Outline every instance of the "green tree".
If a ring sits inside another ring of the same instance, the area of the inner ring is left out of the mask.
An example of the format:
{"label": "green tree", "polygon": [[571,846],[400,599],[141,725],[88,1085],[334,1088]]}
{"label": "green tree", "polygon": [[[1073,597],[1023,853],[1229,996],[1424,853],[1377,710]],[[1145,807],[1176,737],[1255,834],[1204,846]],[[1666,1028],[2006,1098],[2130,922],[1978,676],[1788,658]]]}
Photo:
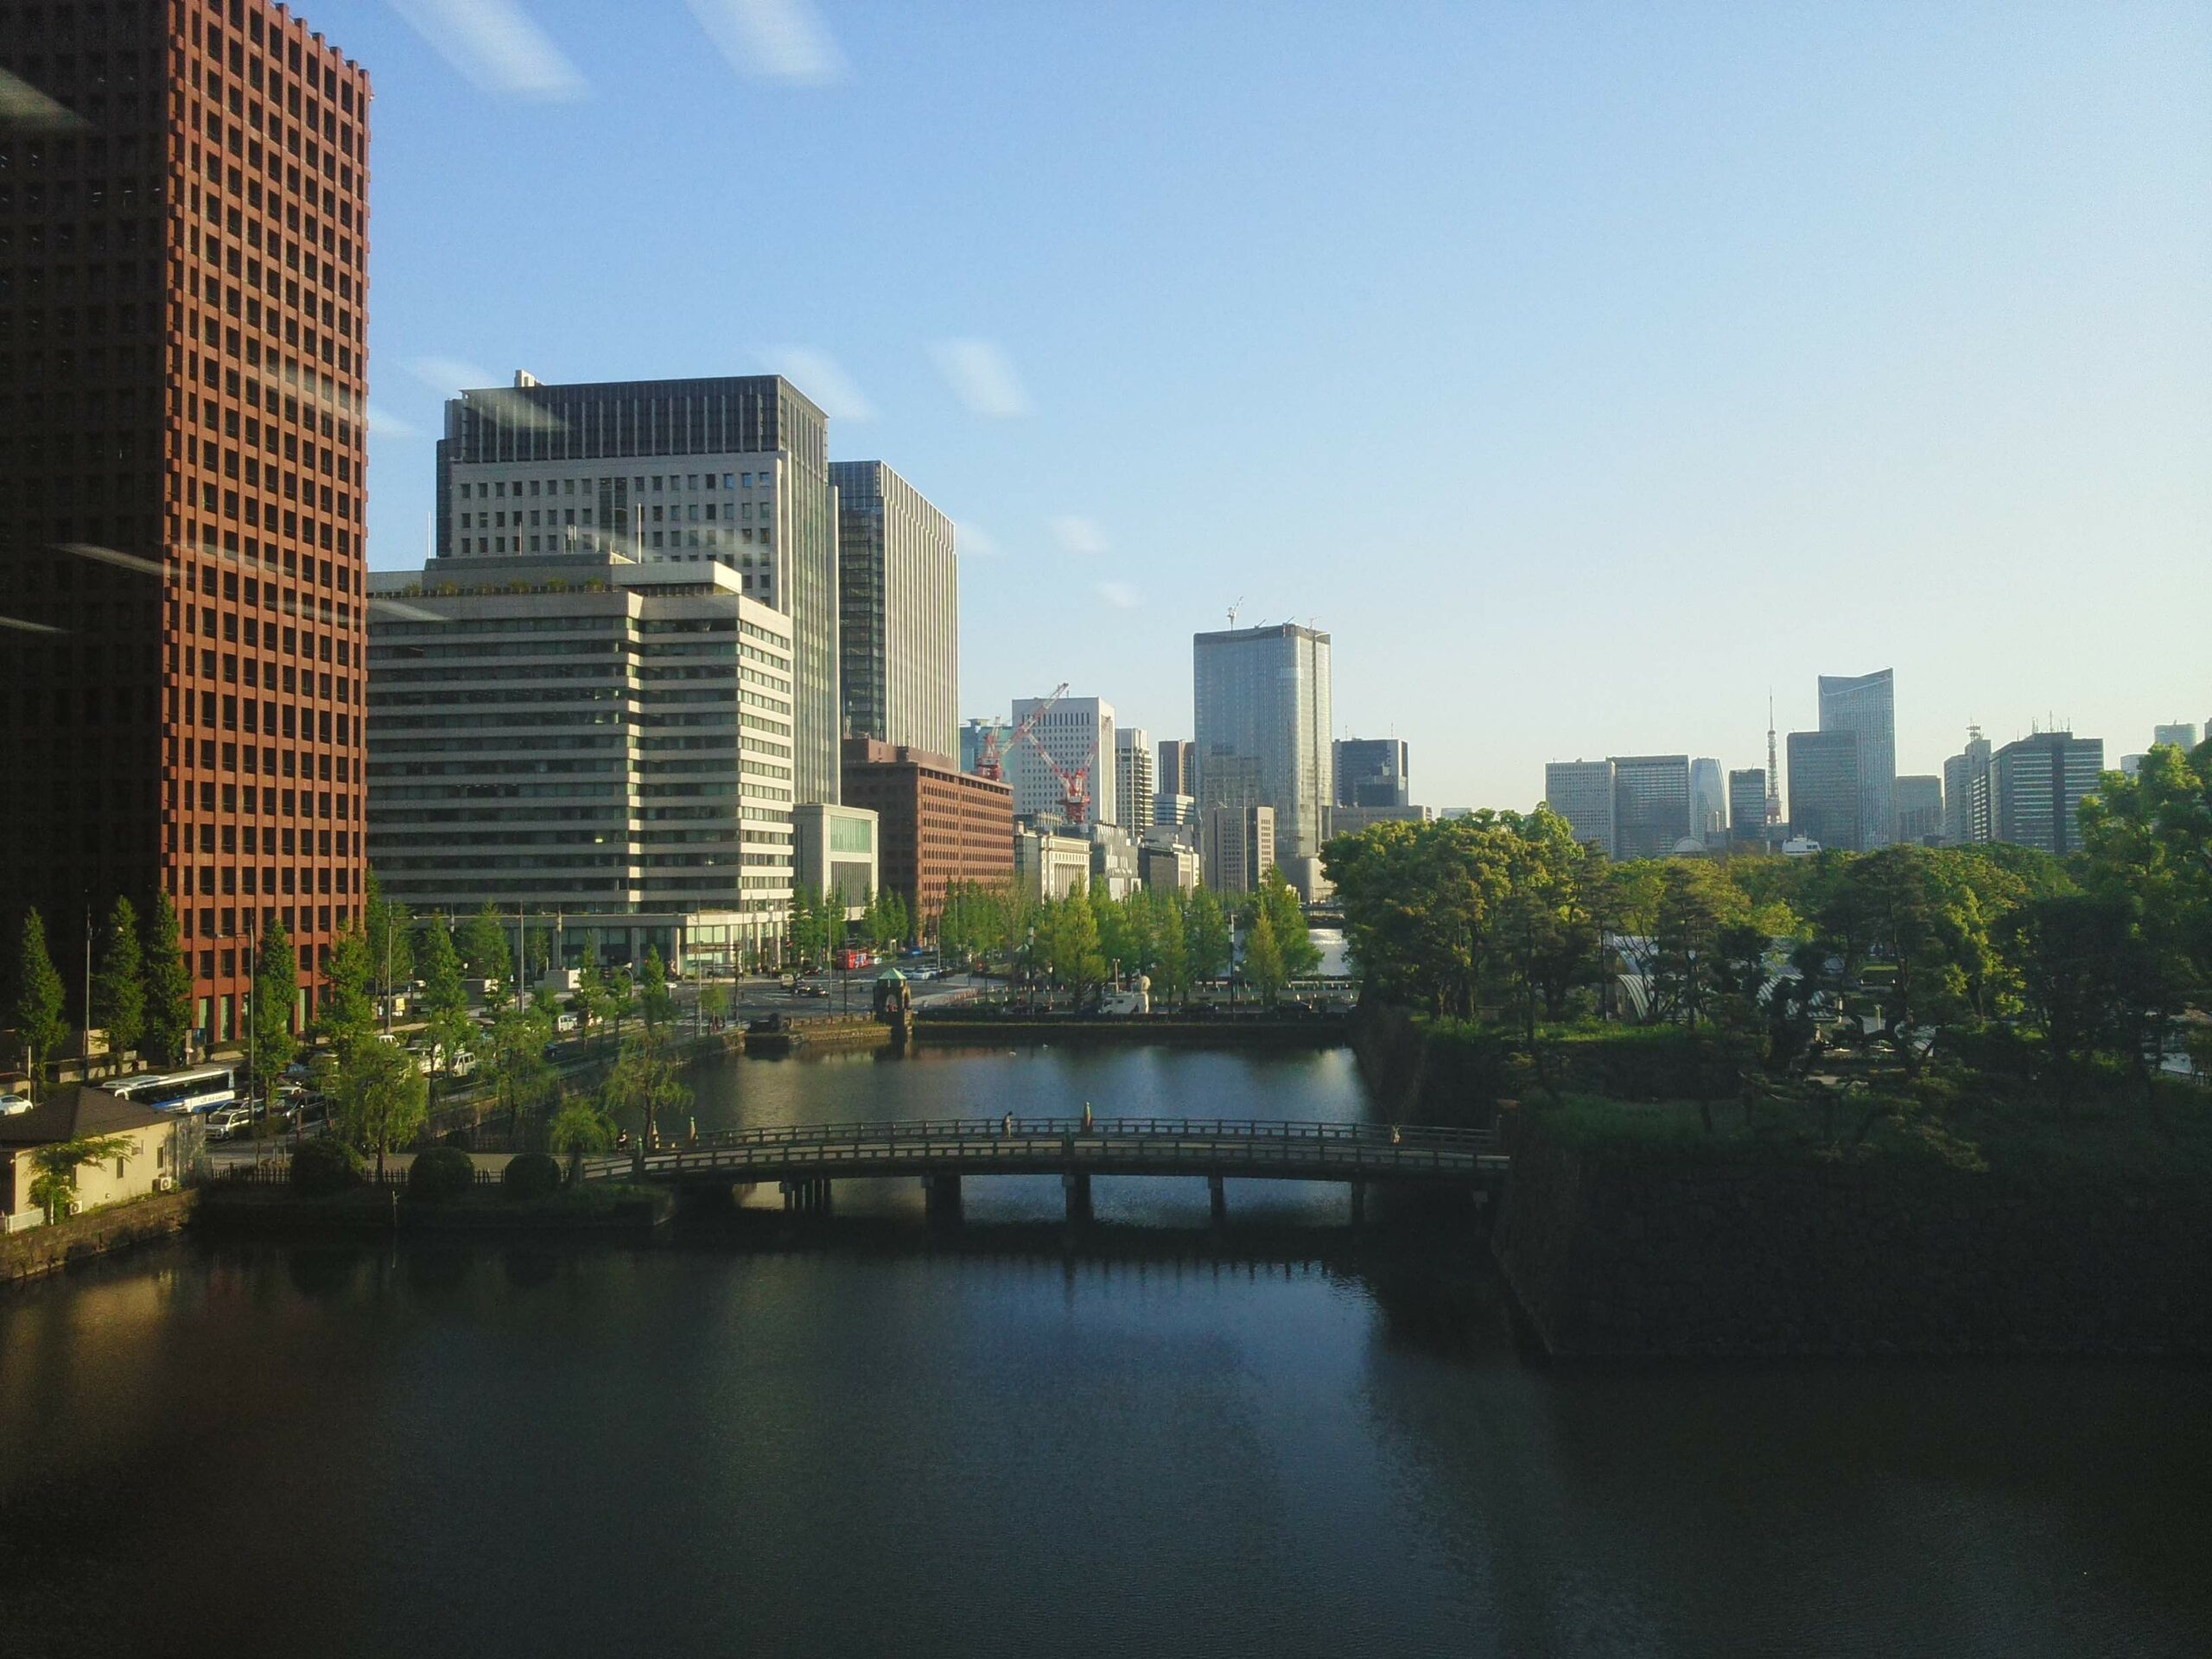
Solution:
{"label": "green tree", "polygon": [[571,995],[570,1006],[578,1017],[581,1028],[579,1035],[588,1039],[594,1027],[605,1020],[607,1014],[607,993],[603,976],[595,962],[588,962],[580,971],[576,988]]}
{"label": "green tree", "polygon": [[142,1043],[159,1062],[174,1066],[187,1063],[192,1028],[191,981],[181,951],[177,913],[167,891],[156,890],[151,908],[145,918],[142,943],[143,996]]}
{"label": "green tree", "polygon": [[1216,895],[1202,886],[1192,895],[1186,912],[1185,950],[1189,976],[1194,982],[1218,979],[1226,975],[1232,962],[1233,938],[1228,918]]}
{"label": "green tree", "polygon": [[1262,904],[1257,910],[1245,939],[1243,970],[1246,981],[1257,991],[1266,1007],[1273,1008],[1287,980],[1283,956],[1275,936],[1273,917],[1268,907]]}
{"label": "green tree", "polygon": [[340,1066],[337,1079],[337,1127],[340,1134],[363,1154],[373,1154],[379,1180],[384,1174],[387,1153],[412,1141],[427,1122],[429,1083],[410,1056],[395,1044],[372,1039],[359,1045]]}
{"label": "green tree", "polygon": [[619,1058],[603,1088],[606,1108],[609,1115],[634,1114],[641,1120],[640,1148],[658,1147],[659,1117],[677,1109],[690,1100],[690,1091],[677,1079],[672,1038],[667,1028],[648,1027],[624,1039]]}
{"label": "green tree", "polygon": [[1740,920],[1746,907],[1741,893],[1714,865],[1703,861],[1669,861],[1661,873],[1661,888],[1654,920],[1650,1007],[1654,1020],[1670,1020],[1696,1030],[1724,982],[1727,961],[1719,946],[1723,926]]}
{"label": "green tree", "polygon": [[41,1147],[33,1153],[34,1174],[27,1195],[41,1207],[49,1225],[76,1212],[77,1173],[84,1166],[111,1159],[121,1160],[135,1156],[137,1146],[128,1135],[76,1138]]}
{"label": "green tree", "polygon": [[500,915],[488,900],[463,926],[458,943],[459,955],[467,977],[495,981],[505,986],[512,977],[513,963],[507,934]]}
{"label": "green tree", "polygon": [[649,945],[638,996],[638,1007],[648,1027],[670,1024],[675,1018],[675,998],[670,988],[664,968],[656,947]]}
{"label": "green tree", "polygon": [[522,1117],[540,1109],[557,1093],[556,1077],[543,1052],[550,1038],[550,1028],[530,1003],[510,1002],[495,1017],[490,1029],[487,1063],[493,1101],[508,1116],[511,1125],[518,1124]]}
{"label": "green tree", "polygon": [[1851,971],[1871,954],[1889,969],[1877,982],[1885,1019],[1909,1074],[1918,1071],[1923,1056],[1922,1031],[1940,1032],[1976,1014],[1976,984],[1986,977],[1993,950],[1982,893],[1966,878],[1960,854],[1900,843],[1843,862],[1818,915],[1821,938],[1832,940]]}
{"label": "green tree", "polygon": [[442,918],[431,917],[423,927],[415,956],[423,986],[423,1000],[425,1032],[441,1068],[449,1068],[454,1055],[467,1043],[470,1032],[466,992],[462,984],[461,966],[451,934]]}
{"label": "green tree", "polygon": [[709,982],[701,987],[697,1002],[700,1019],[719,1025],[728,1014],[731,1005],[730,988],[716,982]]}
{"label": "green tree", "polygon": [[249,1015],[255,1086],[264,1103],[273,1103],[278,1080],[296,1055],[298,1046],[292,1029],[297,999],[298,957],[281,919],[264,934],[257,957]]}
{"label": "green tree", "polygon": [[378,996],[389,996],[395,988],[410,984],[414,977],[413,947],[417,925],[410,910],[402,902],[385,898],[375,870],[372,867],[367,874],[361,931],[372,966],[372,983]]}
{"label": "green tree", "polygon": [[1153,937],[1154,941],[1151,969],[1155,996],[1161,1002],[1186,1003],[1192,977],[1186,940],[1185,912],[1173,895],[1164,892],[1155,895]]}
{"label": "green tree", "polygon": [[569,1179],[572,1185],[580,1179],[582,1161],[586,1155],[607,1152],[614,1145],[615,1128],[599,1106],[587,1097],[576,1096],[565,1099],[547,1126],[547,1144],[554,1154],[567,1156]]}
{"label": "green tree", "polygon": [[140,924],[135,908],[126,897],[117,897],[103,931],[92,991],[93,1022],[105,1031],[111,1068],[120,1071],[124,1053],[137,1050],[145,1033],[145,967],[140,939]]}
{"label": "green tree", "polygon": [[1106,976],[1107,964],[1101,952],[1095,916],[1084,891],[1078,887],[1052,908],[1048,944],[1045,940],[1047,971],[1055,984],[1073,995],[1079,1003],[1100,986]]}
{"label": "green tree", "polygon": [[316,1027],[322,1040],[334,1050],[341,1065],[355,1049],[376,1037],[376,1016],[373,993],[375,970],[372,948],[362,933],[350,927],[341,931],[332,945],[318,1007]]}
{"label": "green tree", "polygon": [[69,1033],[62,982],[49,956],[43,918],[35,907],[26,912],[20,933],[16,982],[18,988],[13,1022],[27,1052],[33,1092],[42,1095],[47,1065],[56,1051],[67,1043]]}
{"label": "green tree", "polygon": [[1312,944],[1302,903],[1278,866],[1269,865],[1255,895],[1254,912],[1266,914],[1281,961],[1286,981],[1311,975],[1320,965],[1320,950]]}

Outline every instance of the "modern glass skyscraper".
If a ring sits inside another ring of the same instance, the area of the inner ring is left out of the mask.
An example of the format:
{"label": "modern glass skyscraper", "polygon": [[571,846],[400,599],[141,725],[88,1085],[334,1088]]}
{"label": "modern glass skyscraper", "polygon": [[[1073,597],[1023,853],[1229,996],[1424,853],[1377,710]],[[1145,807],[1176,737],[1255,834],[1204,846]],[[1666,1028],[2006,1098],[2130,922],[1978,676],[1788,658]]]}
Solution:
{"label": "modern glass skyscraper", "polygon": [[1978,727],[1970,727],[1968,738],[1961,753],[1946,760],[1943,775],[1945,839],[1950,845],[1963,845],[1991,840],[1988,779],[1992,760],[1992,746]]}
{"label": "modern glass skyscraper", "polygon": [[1727,775],[1730,840],[1738,847],[1758,846],[1766,840],[1765,804],[1767,781],[1764,767],[1730,770]]}
{"label": "modern glass skyscraper", "polygon": [[1664,857],[1673,853],[1680,842],[1692,837],[1689,758],[1686,755],[1611,757],[1614,775],[1614,855],[1624,860]]}
{"label": "modern glass skyscraper", "polygon": [[824,413],[779,376],[550,385],[518,372],[512,387],[468,390],[447,404],[445,435],[437,446],[438,493],[435,545],[439,558],[598,551],[640,560],[718,563],[739,573],[741,593],[791,618],[797,687],[794,766],[798,802],[839,801],[839,635],[837,544]]}
{"label": "modern glass skyscraper", "polygon": [[1896,776],[1893,671],[1887,669],[1859,677],[1819,677],[1820,728],[1822,732],[1849,731],[1859,739],[1858,777],[1860,799],[1858,815],[1861,848],[1869,850],[1889,843],[1893,837],[1895,820],[1894,794]]}
{"label": "modern glass skyscraper", "polygon": [[1577,841],[1595,846],[1609,858],[1615,851],[1615,779],[1611,760],[1548,763],[1545,771],[1545,804],[1554,813],[1568,821]]}
{"label": "modern glass skyscraper", "polygon": [[282,924],[298,953],[297,1014],[311,1016],[331,945],[363,904],[362,779],[369,76],[301,16],[272,3],[0,2],[0,927],[39,906],[73,994],[86,913],[126,896],[144,913],[158,890],[176,906],[195,1025],[211,1042],[237,1037],[258,940]]}
{"label": "modern glass skyscraper", "polygon": [[1329,830],[1332,789],[1331,636],[1291,623],[1275,626],[1198,633],[1194,636],[1194,702],[1198,798],[1203,823],[1211,809],[1267,805],[1274,810],[1275,854],[1293,882],[1310,886]]}
{"label": "modern glass skyscraper", "polygon": [[1895,798],[1897,841],[1908,844],[1919,844],[1941,836],[1944,825],[1944,803],[1942,779],[1935,775],[1905,775],[1897,779]]}
{"label": "modern glass skyscraper", "polygon": [[835,461],[829,470],[837,493],[841,693],[845,734],[950,755],[957,734],[957,577],[954,524],[897,474],[880,461]]}
{"label": "modern glass skyscraper", "polygon": [[1817,842],[1824,850],[1865,851],[1861,818],[1864,798],[1858,769],[1863,747],[1857,734],[1848,730],[1790,733],[1788,737],[1788,779],[1791,834]]}
{"label": "modern glass skyscraper", "polygon": [[1692,760],[1690,776],[1691,805],[1691,836],[1709,846],[1718,847],[1725,841],[1728,823],[1727,807],[1721,768],[1717,759],[1700,758]]}
{"label": "modern glass skyscraper", "polygon": [[1341,740],[1334,744],[1334,804],[1338,807],[1377,808],[1402,807],[1410,804],[1408,747],[1402,740]]}

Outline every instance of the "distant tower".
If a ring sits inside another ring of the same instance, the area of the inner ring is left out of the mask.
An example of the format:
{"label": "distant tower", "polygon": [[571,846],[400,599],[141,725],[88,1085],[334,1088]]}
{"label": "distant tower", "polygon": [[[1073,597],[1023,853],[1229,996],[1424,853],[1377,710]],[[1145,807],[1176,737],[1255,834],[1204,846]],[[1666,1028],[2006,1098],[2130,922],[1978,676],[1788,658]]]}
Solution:
{"label": "distant tower", "polygon": [[1766,826],[1771,830],[1782,823],[1782,811],[1777,738],[1773,712],[1773,698],[1770,693],[1770,721],[1767,736],[1768,759],[1764,815]]}

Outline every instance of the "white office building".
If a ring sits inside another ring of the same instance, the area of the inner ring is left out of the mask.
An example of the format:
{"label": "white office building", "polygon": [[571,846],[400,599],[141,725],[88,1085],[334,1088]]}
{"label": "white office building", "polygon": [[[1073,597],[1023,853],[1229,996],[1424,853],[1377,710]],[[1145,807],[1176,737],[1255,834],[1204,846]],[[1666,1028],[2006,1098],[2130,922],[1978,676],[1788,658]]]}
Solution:
{"label": "white office building", "polygon": [[1154,753],[1149,735],[1143,728],[1121,728],[1116,734],[1115,762],[1117,813],[1115,821],[1128,831],[1132,840],[1141,838],[1154,823]]}
{"label": "white office building", "polygon": [[[1060,770],[1072,778],[1079,776],[1088,793],[1085,822],[1121,823],[1116,772],[1116,729],[1113,706],[1096,697],[1063,697],[1044,712],[1032,728],[1033,738],[1013,743],[1002,758],[1003,776],[1014,791],[1014,810],[1017,819],[1047,811],[1071,817],[1061,779],[1037,751],[1039,743]],[[1019,727],[1045,699],[1015,699],[1012,710],[1012,727]]]}

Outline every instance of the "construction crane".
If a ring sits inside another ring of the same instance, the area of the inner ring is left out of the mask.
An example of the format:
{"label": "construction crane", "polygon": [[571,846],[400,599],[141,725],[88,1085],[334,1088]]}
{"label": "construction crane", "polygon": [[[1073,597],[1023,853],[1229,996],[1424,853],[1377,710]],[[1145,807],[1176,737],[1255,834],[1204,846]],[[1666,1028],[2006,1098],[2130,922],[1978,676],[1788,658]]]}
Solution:
{"label": "construction crane", "polygon": [[976,763],[976,774],[995,781],[1001,780],[1003,758],[1033,730],[1036,722],[1068,692],[1069,683],[1064,682],[1039,702],[1002,742],[1001,738],[1007,729],[1004,722],[993,721]]}
{"label": "construction crane", "polygon": [[1070,687],[1065,681],[1042,699],[1015,726],[1001,745],[998,741],[999,727],[987,735],[984,752],[978,759],[977,773],[995,779],[1001,777],[1003,757],[1026,741],[1058,782],[1062,793],[1064,816],[1070,824],[1082,824],[1089,816],[1090,766],[1088,763],[1071,772],[1050,751],[1036,729],[1041,721],[1066,694]]}

